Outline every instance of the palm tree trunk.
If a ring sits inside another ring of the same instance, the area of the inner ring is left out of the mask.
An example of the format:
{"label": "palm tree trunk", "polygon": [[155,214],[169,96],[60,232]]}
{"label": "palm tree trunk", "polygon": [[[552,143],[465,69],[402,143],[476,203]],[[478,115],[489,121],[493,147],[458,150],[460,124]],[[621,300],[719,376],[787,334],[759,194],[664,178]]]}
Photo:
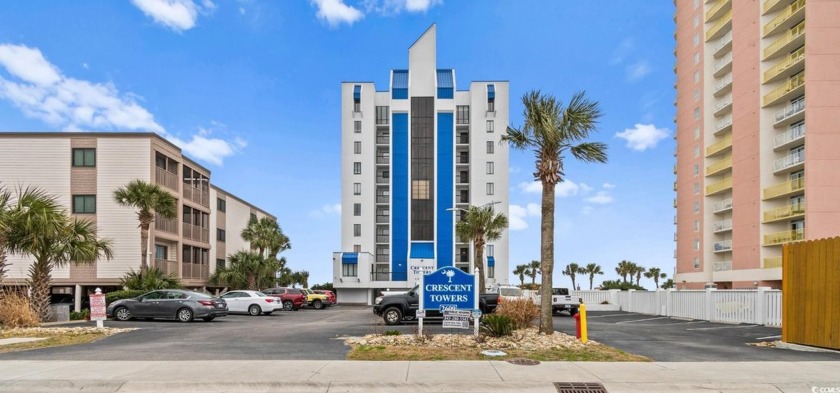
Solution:
{"label": "palm tree trunk", "polygon": [[150,224],[141,222],[141,262],[140,269],[141,277],[145,274],[148,268],[148,263],[147,259],[148,253],[149,230]]}
{"label": "palm tree trunk", "polygon": [[30,267],[30,278],[28,284],[30,287],[30,305],[32,309],[39,317],[43,321],[49,320],[52,315],[52,311],[50,307],[51,265],[49,261],[37,259]]}
{"label": "palm tree trunk", "polygon": [[590,274],[589,283],[590,281],[590,290],[594,289],[593,288],[594,274]]}
{"label": "palm tree trunk", "polygon": [[253,274],[249,274],[247,280],[247,285],[249,290],[257,290],[256,287],[256,276]]}
{"label": "palm tree trunk", "polygon": [[572,289],[573,291],[576,290],[576,283],[575,276],[574,274],[570,275],[570,276],[572,283]]}
{"label": "palm tree trunk", "polygon": [[479,287],[478,290],[480,294],[486,293],[485,292],[484,261],[483,262],[483,257],[484,241],[482,236],[477,236],[474,242],[474,270],[478,277],[478,283]]}
{"label": "palm tree trunk", "polygon": [[1,298],[4,292],[3,282],[6,274],[7,268],[7,257],[5,249],[6,245],[5,238],[0,234],[0,296]]}
{"label": "palm tree trunk", "polygon": [[542,286],[540,289],[541,296],[540,307],[540,321],[539,332],[546,334],[554,334],[553,324],[551,287],[552,289],[554,258],[554,223],[555,201],[555,184],[542,180],[542,187],[541,216],[541,252]]}

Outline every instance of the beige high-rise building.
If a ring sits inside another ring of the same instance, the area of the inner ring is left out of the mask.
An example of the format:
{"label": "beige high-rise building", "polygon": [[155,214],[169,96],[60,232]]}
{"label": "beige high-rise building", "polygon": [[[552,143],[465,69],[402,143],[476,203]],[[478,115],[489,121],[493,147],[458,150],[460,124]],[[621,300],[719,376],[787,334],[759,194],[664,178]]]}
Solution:
{"label": "beige high-rise building", "polygon": [[[181,149],[154,133],[66,133],[0,133],[0,183],[6,187],[35,186],[53,195],[73,216],[96,222],[98,237],[110,239],[114,252],[113,259],[84,266],[69,266],[53,270],[53,294],[75,295],[77,310],[81,303],[80,299],[96,286],[106,290],[120,289],[120,278],[132,269],[139,270],[141,256],[140,231],[135,209],[119,206],[114,200],[114,191],[137,179],[160,185],[178,199],[175,219],[156,218],[150,230],[151,243],[149,264],[181,278],[184,285],[191,288],[207,287],[209,277],[231,254],[250,247],[239,235],[252,217],[274,217],[265,211],[212,184],[210,171],[182,154]],[[9,254],[9,265],[5,285],[25,285],[32,258]]]}
{"label": "beige high-rise building", "polygon": [[676,281],[678,288],[696,288],[713,283],[719,288],[741,288],[759,285],[777,288],[781,285],[781,250],[785,243],[840,235],[840,44],[840,0],[675,0],[677,142],[675,174]]}

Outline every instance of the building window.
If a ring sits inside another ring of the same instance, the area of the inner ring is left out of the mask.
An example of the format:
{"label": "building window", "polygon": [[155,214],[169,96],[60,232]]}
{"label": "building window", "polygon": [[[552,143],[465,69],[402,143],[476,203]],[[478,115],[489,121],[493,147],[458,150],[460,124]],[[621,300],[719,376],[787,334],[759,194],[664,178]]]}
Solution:
{"label": "building window", "polygon": [[72,150],[72,154],[73,158],[72,167],[96,167],[96,149],[92,148],[77,148]]}
{"label": "building window", "polygon": [[495,278],[495,266],[488,266],[487,269],[487,277],[490,278]]}
{"label": "building window", "polygon": [[700,192],[700,188],[699,183],[694,183],[694,193],[697,194]]}
{"label": "building window", "polygon": [[359,175],[361,174],[361,162],[354,162],[354,167],[353,165],[354,170],[354,174]]}
{"label": "building window", "polygon": [[358,275],[358,264],[356,263],[342,263],[342,276],[345,277],[357,277]]}
{"label": "building window", "polygon": [[361,133],[361,128],[362,130],[361,124],[362,126],[361,121],[354,121],[354,133]]}
{"label": "building window", "polygon": [[487,141],[486,150],[487,148],[487,154],[493,154],[494,152],[494,145],[493,141]]}
{"label": "building window", "polygon": [[495,112],[495,85],[491,84],[487,84],[487,111],[490,112]]}
{"label": "building window", "polygon": [[469,110],[469,106],[462,106],[456,106],[456,124],[469,124],[470,116]]}
{"label": "building window", "polygon": [[226,200],[218,198],[217,199],[217,210],[220,212],[226,212]]}
{"label": "building window", "polygon": [[354,85],[353,97],[354,103],[354,112],[361,112],[360,105],[361,85]]}
{"label": "building window", "polygon": [[695,33],[693,37],[693,45],[695,46],[699,45],[699,33]]}
{"label": "building window", "polygon": [[73,214],[92,214],[96,213],[96,195],[73,195]]}
{"label": "building window", "polygon": [[700,76],[699,71],[695,71],[694,74],[694,83],[699,83],[700,79]]}
{"label": "building window", "polygon": [[694,175],[699,175],[699,165],[694,163],[693,170]]}
{"label": "building window", "polygon": [[220,259],[216,259],[216,270],[224,269],[225,267],[225,259],[218,258]]}
{"label": "building window", "polygon": [[700,241],[699,239],[695,239],[694,244],[694,251],[699,250],[700,246]]}
{"label": "building window", "polygon": [[389,125],[389,106],[376,106],[376,125]]}
{"label": "building window", "polygon": [[491,182],[486,184],[486,194],[489,195],[494,195],[494,183]]}
{"label": "building window", "polygon": [[699,52],[695,52],[694,55],[694,64],[698,64],[700,59],[700,57]]}
{"label": "building window", "polygon": [[699,25],[700,21],[699,15],[694,15],[693,22],[693,27],[697,27]]}
{"label": "building window", "polygon": [[226,241],[226,231],[223,229],[221,229],[217,228],[217,241],[224,242]]}
{"label": "building window", "polygon": [[700,151],[699,147],[700,146],[696,145],[694,147],[694,158],[699,157]]}
{"label": "building window", "polygon": [[486,246],[486,256],[489,257],[494,257],[494,246],[493,244],[489,244],[487,245]]}
{"label": "building window", "polygon": [[700,96],[699,89],[694,89],[693,93],[693,97],[695,101],[699,101]]}
{"label": "building window", "polygon": [[353,248],[354,252],[361,252],[361,245],[354,245]]}
{"label": "building window", "polygon": [[695,213],[699,213],[700,208],[699,207],[699,202],[697,201],[695,201],[693,207],[694,205],[694,211]]}
{"label": "building window", "polygon": [[256,221],[257,219],[257,215],[254,213],[250,213],[250,221]]}
{"label": "building window", "polygon": [[699,107],[698,107],[694,109],[694,111],[693,115],[695,120],[700,118],[700,111]]}
{"label": "building window", "polygon": [[494,121],[492,120],[487,120],[486,123],[486,128],[488,133],[493,133],[494,131]]}
{"label": "building window", "polygon": [[699,221],[700,220],[695,220],[694,223],[694,230],[695,232],[699,231],[700,226]]}
{"label": "building window", "polygon": [[354,144],[354,154],[361,154],[361,142],[359,141],[355,141]]}
{"label": "building window", "polygon": [[694,268],[697,269],[699,268],[699,259],[700,258],[696,257],[694,259]]}
{"label": "building window", "polygon": [[426,200],[430,198],[429,188],[430,184],[430,180],[414,180],[411,182],[412,188],[412,199],[421,200]]}
{"label": "building window", "polygon": [[353,189],[354,195],[361,195],[361,183],[354,183]]}
{"label": "building window", "polygon": [[361,235],[361,224],[354,224],[353,230],[354,232],[354,236],[356,237],[360,237]]}
{"label": "building window", "polygon": [[155,248],[155,259],[162,260],[167,260],[168,258],[168,246],[158,245],[156,243]]}
{"label": "building window", "polygon": [[486,174],[490,175],[494,174],[494,162],[487,162],[486,165]]}
{"label": "building window", "polygon": [[697,139],[699,138],[700,134],[700,129],[699,127],[695,127],[694,132],[694,138]]}
{"label": "building window", "polygon": [[359,203],[355,203],[354,206],[354,216],[361,216],[361,204]]}

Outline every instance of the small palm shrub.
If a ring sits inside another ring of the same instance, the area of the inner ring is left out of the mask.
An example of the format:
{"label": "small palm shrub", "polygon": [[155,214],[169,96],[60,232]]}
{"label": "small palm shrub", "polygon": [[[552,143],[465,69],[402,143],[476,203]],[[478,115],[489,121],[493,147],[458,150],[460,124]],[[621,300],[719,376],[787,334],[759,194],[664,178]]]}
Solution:
{"label": "small palm shrub", "polygon": [[388,330],[384,332],[385,337],[386,336],[398,336],[402,334],[402,332],[398,330]]}
{"label": "small palm shrub", "polygon": [[40,318],[33,310],[27,297],[17,293],[6,293],[0,297],[0,324],[5,328],[12,328],[35,327],[39,326],[40,322]]}
{"label": "small palm shrub", "polygon": [[513,321],[514,329],[520,329],[529,327],[535,319],[539,317],[539,308],[531,299],[522,298],[511,300],[505,300],[498,305],[494,314],[507,316]]}
{"label": "small palm shrub", "polygon": [[70,320],[86,320],[90,319],[90,310],[88,309],[82,309],[81,312],[77,312],[73,311],[70,312]]}
{"label": "small palm shrub", "polygon": [[485,334],[494,337],[510,336],[514,329],[514,320],[508,316],[496,314],[487,314],[482,317],[480,323],[480,330]]}
{"label": "small palm shrub", "polygon": [[143,274],[140,272],[132,270],[124,276],[121,280],[122,285],[126,288],[132,290],[136,290],[149,291],[163,289],[174,289],[181,288],[181,281],[176,275],[168,274],[157,268],[151,267]]}

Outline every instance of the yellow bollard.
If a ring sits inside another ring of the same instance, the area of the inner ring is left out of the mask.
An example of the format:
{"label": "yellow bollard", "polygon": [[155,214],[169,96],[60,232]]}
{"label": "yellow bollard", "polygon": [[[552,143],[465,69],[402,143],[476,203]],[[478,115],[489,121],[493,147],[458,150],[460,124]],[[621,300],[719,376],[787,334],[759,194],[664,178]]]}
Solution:
{"label": "yellow bollard", "polygon": [[580,317],[581,331],[581,337],[580,339],[582,343],[588,343],[587,331],[586,312],[586,308],[585,304],[581,304],[579,308]]}

